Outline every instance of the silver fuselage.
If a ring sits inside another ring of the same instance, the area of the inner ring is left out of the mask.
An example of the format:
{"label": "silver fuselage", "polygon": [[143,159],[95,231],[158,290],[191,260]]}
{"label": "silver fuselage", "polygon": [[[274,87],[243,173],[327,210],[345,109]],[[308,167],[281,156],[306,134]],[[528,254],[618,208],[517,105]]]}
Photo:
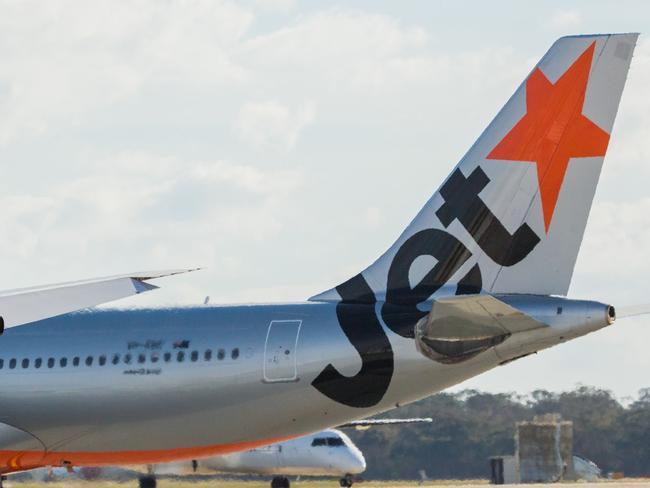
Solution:
{"label": "silver fuselage", "polygon": [[[246,449],[305,434],[367,416],[425,397],[520,355],[532,352],[606,325],[602,317],[572,320],[566,303],[563,317],[542,317],[549,326],[518,335],[460,364],[440,364],[417,352],[414,341],[386,331],[394,354],[394,370],[388,389],[377,404],[367,408],[349,407],[323,395],[311,383],[330,363],[343,375],[352,376],[359,372],[360,357],[338,324],[335,303],[305,303],[301,304],[221,307],[205,306],[190,308],[85,311],[8,330],[0,338],[0,452],[3,472],[43,465],[86,465],[152,463],[212,456]],[[519,306],[536,309],[537,305],[520,300]],[[585,302],[573,302],[582,315]],[[600,304],[592,305],[600,315]],[[278,333],[269,330],[273,322]]]}

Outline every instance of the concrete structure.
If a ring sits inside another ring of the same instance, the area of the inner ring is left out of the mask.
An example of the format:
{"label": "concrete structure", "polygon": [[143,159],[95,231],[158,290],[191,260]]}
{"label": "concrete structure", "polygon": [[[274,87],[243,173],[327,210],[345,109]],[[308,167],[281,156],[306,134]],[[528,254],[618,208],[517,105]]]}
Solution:
{"label": "concrete structure", "polygon": [[516,447],[515,457],[518,458],[520,482],[525,483],[544,483],[575,479],[575,475],[573,463],[573,423],[569,421],[563,421],[558,413],[536,417],[531,421],[518,423],[515,437]]}
{"label": "concrete structure", "polygon": [[559,414],[550,414],[536,417],[531,421],[520,422],[516,424],[515,443],[516,448],[514,456],[497,456],[490,458],[491,481],[494,484],[536,483],[550,483],[562,480],[575,480],[580,479],[591,480],[598,479],[600,471],[596,465],[588,461],[573,456],[573,423],[569,421],[564,421]]}

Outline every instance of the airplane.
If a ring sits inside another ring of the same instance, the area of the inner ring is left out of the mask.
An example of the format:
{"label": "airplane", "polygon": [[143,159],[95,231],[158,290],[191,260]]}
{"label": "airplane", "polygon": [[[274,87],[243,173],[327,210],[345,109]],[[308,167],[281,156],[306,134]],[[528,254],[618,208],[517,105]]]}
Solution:
{"label": "airplane", "polygon": [[[366,462],[362,452],[345,433],[337,429],[328,429],[316,433],[270,445],[239,452],[197,460],[175,462],[163,464],[150,465],[137,468],[147,476],[140,477],[140,488],[156,488],[156,475],[181,475],[226,473],[272,475],[271,488],[290,488],[290,482],[287,476],[330,476],[339,477],[339,485],[344,488],[349,488],[354,484],[355,476],[365,471]],[[339,427],[344,428],[350,427],[359,430],[364,430],[374,427],[432,422],[432,418],[391,419],[367,419],[349,422]]]}
{"label": "airplane", "polygon": [[[340,487],[350,488],[358,475],[366,470],[366,462],[362,452],[345,433],[337,429],[327,429],[316,433],[290,440],[241,452],[197,460],[191,460],[144,466],[131,466],[121,469],[114,467],[109,468],[89,467],[67,469],[63,468],[48,469],[44,468],[36,469],[29,472],[32,479],[47,480],[75,477],[83,479],[96,479],[121,481],[138,473],[144,473],[139,478],[140,488],[155,488],[157,475],[178,476],[203,475],[222,473],[272,475],[271,488],[290,488],[289,476],[318,476],[339,477]],[[374,427],[433,422],[431,418],[367,419],[346,423],[341,428],[351,427],[357,430],[365,430]]]}
{"label": "airplane", "polygon": [[363,454],[344,432],[334,429],[327,429],[317,433],[250,450],[202,459],[154,465],[147,470],[148,475],[140,478],[140,488],[154,488],[156,483],[154,475],[181,475],[225,473],[266,475],[273,476],[270,488],[290,488],[289,476],[331,476],[340,478],[340,487],[351,487],[355,476],[366,470],[366,462]]}
{"label": "airplane", "polygon": [[334,429],[327,429],[316,433],[266,446],[209,458],[143,466],[127,466],[121,469],[114,467],[76,468],[68,469],[60,467],[55,469],[41,468],[30,471],[31,478],[37,480],[46,480],[76,478],[84,479],[119,480],[127,479],[139,473],[146,474],[139,477],[139,488],[155,488],[158,476],[175,476],[208,475],[223,473],[264,475],[273,476],[270,488],[290,488],[289,476],[320,476],[337,477],[341,487],[351,487],[356,476],[366,470],[366,462],[363,454],[344,432]]}
{"label": "airplane", "polygon": [[[0,338],[0,475],[46,466],[71,467],[146,464],[206,458],[272,444],[376,414],[422,398],[498,366],[612,325],[618,317],[612,304],[566,297],[638,34],[565,36],[556,41],[410,224],[379,259],[348,280],[301,303],[288,304],[85,310],[9,328]],[[378,198],[392,198],[378,187]],[[399,171],[408,171],[408,165],[400,161]],[[373,184],[369,166],[367,184]]]}
{"label": "airplane", "polygon": [[157,289],[158,287],[149,283],[150,280],[199,270],[195,269],[180,269],[163,271],[141,272],[46,285],[12,290],[0,291],[0,335],[6,329],[57,316],[110,302]]}

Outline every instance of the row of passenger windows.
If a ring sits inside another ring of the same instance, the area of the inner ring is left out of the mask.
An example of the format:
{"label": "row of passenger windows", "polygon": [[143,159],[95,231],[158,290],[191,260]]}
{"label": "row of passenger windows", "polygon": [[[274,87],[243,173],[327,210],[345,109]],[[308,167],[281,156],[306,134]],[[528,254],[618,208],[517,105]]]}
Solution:
{"label": "row of passenger windows", "polygon": [[[197,362],[201,357],[203,361],[211,361],[215,356],[217,360],[224,360],[227,352],[223,349],[218,349],[214,355],[212,349],[206,349],[202,354],[197,350],[193,350],[189,354],[183,350],[178,351],[174,353],[168,351],[163,353],[153,352],[148,356],[144,353],[134,354],[127,353],[122,355],[118,353],[113,354],[110,358],[110,364],[117,365],[121,363],[128,365],[131,364],[143,364],[147,362],[147,359],[152,363],[164,362],[169,363],[173,361],[184,362],[187,357],[192,362]],[[45,365],[49,368],[53,368],[58,363],[58,367],[67,367],[69,363],[74,367],[78,367],[82,362],[82,357],[76,356],[69,361],[67,357],[62,357],[58,359],[51,357],[45,361],[40,357],[33,360],[33,364],[28,357],[20,360],[20,366],[24,369],[28,369],[31,363],[35,369],[39,369]],[[109,362],[109,357],[106,355],[101,355],[97,357],[96,365],[103,366]],[[83,363],[87,366],[92,366],[95,362],[95,356],[87,356],[83,359]],[[18,361],[15,357],[7,361],[7,365],[9,369],[15,369],[18,365]],[[233,360],[239,358],[239,349],[235,348],[230,351],[230,356]],[[0,358],[0,369],[5,368],[5,360]]]}

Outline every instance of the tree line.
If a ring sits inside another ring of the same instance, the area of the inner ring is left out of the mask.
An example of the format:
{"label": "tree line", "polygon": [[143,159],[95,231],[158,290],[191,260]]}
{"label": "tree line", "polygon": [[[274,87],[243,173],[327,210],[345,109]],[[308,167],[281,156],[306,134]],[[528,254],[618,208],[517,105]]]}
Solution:
{"label": "tree line", "polygon": [[608,391],[592,387],[581,386],[572,391],[559,393],[539,390],[523,397],[512,393],[492,394],[469,389],[458,393],[442,393],[390,412],[383,417],[433,417],[433,423],[372,428],[364,431],[348,430],[348,434],[364,453],[368,464],[364,479],[417,479],[423,469],[428,477],[443,479],[472,479],[489,477],[489,456],[513,454],[515,448],[514,435],[516,421],[532,420],[535,415],[559,412],[564,419],[574,421],[574,454],[592,460],[605,472],[623,471],[626,476],[650,476],[650,388],[640,390],[636,399],[624,405]]}

